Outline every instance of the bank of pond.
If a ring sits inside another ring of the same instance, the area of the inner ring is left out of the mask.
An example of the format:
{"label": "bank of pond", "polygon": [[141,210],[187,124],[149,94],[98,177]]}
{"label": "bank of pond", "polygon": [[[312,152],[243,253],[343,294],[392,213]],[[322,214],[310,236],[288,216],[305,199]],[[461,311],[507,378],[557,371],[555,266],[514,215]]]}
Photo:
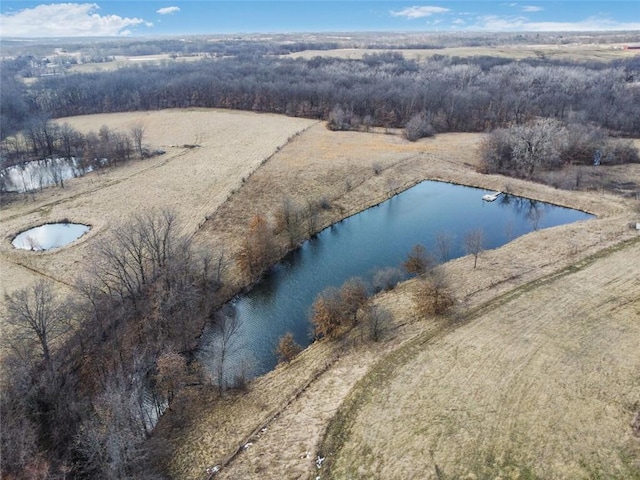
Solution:
{"label": "bank of pond", "polygon": [[49,223],[28,229],[16,235],[12,241],[14,248],[35,251],[42,251],[59,248],[69,244],[79,238],[90,230],[90,226],[81,224],[66,222]]}
{"label": "bank of pond", "polygon": [[439,251],[437,243],[445,238],[448,244],[447,261],[467,254],[462,241],[469,232],[482,231],[483,249],[495,249],[516,238],[532,231],[594,218],[588,213],[502,193],[492,202],[483,201],[483,196],[494,193],[482,189],[435,181],[425,181],[380,204],[335,224],[304,243],[271,269],[251,291],[236,298],[223,308],[225,315],[232,317],[238,331],[225,346],[224,358],[220,358],[220,336],[215,329],[208,329],[203,336],[199,355],[204,364],[214,372],[224,360],[225,376],[230,382],[238,376],[250,378],[270,371],[278,363],[275,351],[279,338],[291,331],[297,343],[305,347],[313,340],[309,312],[314,299],[327,287],[340,285],[356,276],[374,283],[377,271],[402,266],[413,246],[421,243],[430,252]]}

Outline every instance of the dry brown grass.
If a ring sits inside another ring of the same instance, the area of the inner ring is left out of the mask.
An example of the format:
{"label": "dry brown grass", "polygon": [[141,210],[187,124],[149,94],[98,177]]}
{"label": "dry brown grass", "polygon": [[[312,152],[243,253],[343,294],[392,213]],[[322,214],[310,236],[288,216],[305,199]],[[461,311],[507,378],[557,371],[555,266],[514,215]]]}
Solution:
{"label": "dry brown grass", "polygon": [[[59,119],[82,131],[98,131],[102,125],[125,132],[137,121],[146,126],[145,142],[155,148],[163,148],[167,153],[158,157],[129,163],[113,169],[99,171],[82,178],[66,181],[64,189],[50,188],[31,197],[12,203],[0,211],[0,268],[2,272],[1,295],[28,285],[37,278],[43,276],[56,280],[61,294],[67,293],[79,274],[90,260],[91,249],[96,240],[107,233],[110,227],[135,213],[150,207],[168,207],[176,212],[186,233],[193,234],[206,220],[261,164],[299,132],[315,123],[310,120],[233,111],[194,109],[95,115]],[[48,252],[32,252],[14,249],[10,242],[17,233],[37,225],[58,221],[64,219],[91,225],[91,231],[72,245]],[[196,144],[199,148],[184,148],[183,144]]]}
{"label": "dry brown grass", "polygon": [[[529,58],[539,58],[584,61],[603,61],[607,62],[615,60],[632,58],[637,54],[632,50],[625,50],[623,44],[576,44],[562,45],[527,45],[491,47],[486,46],[472,47],[451,47],[439,49],[398,49],[392,51],[400,53],[406,58],[420,61],[438,55],[465,57],[484,56],[507,58],[517,60]],[[310,59],[317,56],[351,59],[360,59],[365,55],[383,52],[387,50],[348,48],[330,50],[308,50],[287,55],[294,58],[301,58]]]}
{"label": "dry brown grass", "polygon": [[640,474],[640,446],[630,426],[640,398],[640,348],[640,284],[638,280],[640,245],[638,241],[576,269],[570,269],[515,291],[508,300],[494,302],[467,324],[434,338],[422,336],[374,368],[346,404],[352,408],[334,432],[344,434],[346,439],[333,458],[332,478],[638,478]]}
{"label": "dry brown grass", "polygon": [[[499,176],[477,174],[479,134],[447,134],[411,143],[398,136],[379,133],[330,132],[319,123],[287,143],[292,134],[314,124],[307,120],[233,112],[194,110],[82,117],[66,120],[84,130],[98,130],[103,123],[112,128],[128,129],[133,122],[143,120],[147,125],[147,143],[166,148],[167,155],[71,182],[65,190],[51,189],[32,201],[16,204],[1,212],[0,232],[6,240],[0,248],[0,267],[10,267],[18,285],[37,275],[50,275],[61,281],[71,281],[88,255],[90,243],[128,213],[151,204],[168,204],[176,209],[188,229],[203,246],[224,245],[230,258],[236,252],[251,216],[258,212],[273,220],[285,196],[299,204],[325,197],[332,207],[321,214],[324,226],[384,199],[396,191],[423,179],[435,179],[501,190],[595,213],[599,219],[535,232],[494,251],[485,252],[473,271],[471,259],[463,258],[447,264],[449,275],[455,279],[460,311],[464,311],[638,234],[626,227],[637,216],[630,201],[604,192],[570,192]],[[412,304],[411,281],[375,300],[392,312],[394,320],[379,344],[351,343],[346,348],[322,342],[308,349],[288,367],[281,368],[251,383],[248,394],[219,402],[206,389],[189,392],[174,406],[182,418],[170,414],[163,419],[156,435],[170,440],[171,452],[164,457],[174,478],[202,478],[207,467],[231,460],[221,473],[226,478],[301,478],[314,472],[314,454],[327,425],[349,393],[378,360],[420,335],[432,335],[442,326],[436,322],[415,322]],[[73,246],[50,253],[17,252],[8,247],[11,234],[29,226],[64,217],[93,224],[93,232]],[[631,165],[618,174],[638,180],[639,172]],[[197,142],[203,147],[191,150],[174,146]],[[258,165],[278,149],[277,153],[258,170]],[[235,452],[248,440],[252,447]],[[379,164],[379,174],[374,173],[373,164]],[[231,191],[242,184],[242,188],[229,197]],[[532,310],[538,299],[531,297]],[[253,171],[248,181],[241,183]]]}
{"label": "dry brown grass", "polygon": [[[569,192],[498,176],[479,175],[475,170],[478,160],[475,149],[483,136],[470,134],[446,134],[412,144],[397,136],[329,131],[317,124],[286,146],[256,173],[238,194],[225,203],[197,235],[201,241],[217,238],[233,250],[234,240],[244,234],[249,218],[257,212],[273,218],[284,197],[288,196],[299,202],[324,194],[333,207],[324,213],[323,222],[327,224],[387,197],[395,188],[426,178],[438,179],[499,190],[509,189],[515,193],[599,214],[599,219],[532,233],[494,251],[484,252],[475,271],[468,257],[447,264],[450,277],[455,278],[459,309],[468,309],[561,268],[637,234],[628,229],[627,224],[633,215],[629,201],[601,192]],[[439,323],[414,321],[411,281],[376,301],[393,312],[394,325],[387,330],[383,342],[374,345],[352,344],[335,359],[324,352],[325,344],[315,345],[304,352],[298,361],[321,364],[331,359],[330,369],[307,385],[311,377],[305,368],[283,367],[250,385],[251,408],[245,408],[245,398],[237,406],[230,402],[199,407],[197,416],[187,412],[189,428],[169,436],[176,447],[171,462],[171,473],[177,478],[200,478],[207,467],[225,463],[241,444],[250,441],[252,445],[235,456],[222,470],[219,478],[304,478],[314,471],[314,455],[325,428],[351,390],[375,362],[420,334],[428,335],[438,330]],[[223,417],[230,424],[243,426],[220,429],[216,427]],[[370,166],[377,162],[383,171],[377,176]],[[303,392],[291,399],[291,395],[304,387]]]}

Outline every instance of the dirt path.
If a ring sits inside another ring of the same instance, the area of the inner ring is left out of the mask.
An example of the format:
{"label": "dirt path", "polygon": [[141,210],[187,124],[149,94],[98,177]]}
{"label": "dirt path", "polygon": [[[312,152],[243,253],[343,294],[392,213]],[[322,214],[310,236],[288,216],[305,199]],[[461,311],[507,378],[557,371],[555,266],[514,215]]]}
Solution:
{"label": "dirt path", "polygon": [[[175,211],[185,233],[193,234],[205,223],[207,218],[265,161],[300,132],[313,125],[316,121],[279,116],[206,109],[194,109],[95,115],[60,119],[83,132],[98,131],[103,124],[114,130],[127,131],[134,122],[142,122],[146,127],[145,142],[156,148],[162,147],[167,153],[159,157],[131,162],[113,169],[98,171],[84,177],[67,181],[64,189],[50,187],[32,197],[14,202],[0,210],[0,315],[3,309],[4,294],[32,284],[39,278],[46,278],[55,282],[57,292],[62,298],[72,292],[74,283],[91,262],[91,251],[97,240],[109,232],[111,226],[125,220],[135,213],[152,207],[169,208]],[[14,249],[10,242],[17,233],[44,223],[58,222],[64,219],[92,226],[90,232],[68,246],[47,252],[33,252]],[[8,335],[6,324],[0,321],[0,334]],[[199,148],[185,148],[185,144],[199,143]]]}
{"label": "dirt path", "polygon": [[[332,205],[321,220],[326,224],[388,197],[399,188],[423,179],[443,180],[498,190],[509,190],[516,194],[584,210],[598,215],[599,219],[531,233],[499,249],[483,253],[477,270],[472,269],[472,260],[465,258],[450,262],[446,268],[454,280],[461,310],[472,308],[528,282],[549,274],[636,234],[627,228],[632,214],[632,205],[619,197],[600,192],[571,192],[498,176],[476,174],[478,135],[449,134],[411,144],[398,137],[386,135],[329,132],[318,124],[284,148],[253,175],[250,181],[216,213],[199,233],[201,240],[215,238],[231,246],[242,236],[252,215],[259,213],[273,219],[285,195],[302,205],[307,198],[325,195]],[[226,402],[201,408],[190,423],[192,427],[186,435],[179,433],[171,439],[175,446],[171,469],[175,478],[204,478],[206,468],[224,463],[232,451],[241,451],[220,472],[221,478],[306,478],[315,472],[315,453],[326,426],[343,401],[376,361],[422,332],[431,332],[438,327],[432,322],[414,322],[411,297],[412,286],[410,282],[377,300],[393,313],[394,319],[383,342],[373,345],[359,344],[345,354],[292,401],[281,393],[283,384],[303,385],[309,377],[300,373],[300,365],[280,368],[250,386],[249,395],[262,401],[262,410]],[[323,343],[310,347],[297,362],[321,362]],[[226,418],[224,434],[217,436],[212,433],[222,417]],[[250,435],[268,419],[267,429],[256,436]],[[640,179],[638,166],[631,166],[627,173]],[[191,441],[206,436],[211,445]],[[372,163],[377,163],[378,174],[373,172]],[[220,445],[230,443],[232,447],[226,450]],[[244,449],[246,441],[252,444]]]}
{"label": "dirt path", "polygon": [[[34,197],[12,203],[0,211],[0,270],[11,274],[3,277],[1,288],[5,293],[29,284],[40,274],[59,280],[64,284],[72,284],[90,257],[91,245],[114,224],[141,210],[153,207],[168,207],[175,210],[186,233],[194,233],[219,206],[267,159],[297,134],[317,122],[274,115],[261,115],[244,112],[231,112],[219,110],[194,109],[95,115],[59,119],[60,123],[67,123],[84,132],[98,131],[103,124],[113,130],[126,131],[137,121],[146,125],[145,143],[166,150],[166,154],[150,159],[130,162],[117,168],[93,173],[82,178],[66,181],[64,189],[49,188]],[[15,250],[10,243],[14,235],[31,227],[62,219],[91,225],[92,230],[72,245],[55,251],[39,253]],[[185,143],[201,145],[196,148],[185,148]]]}
{"label": "dirt path", "polygon": [[[422,179],[435,179],[498,190],[587,211],[597,215],[599,219],[531,233],[501,248],[483,254],[475,271],[467,257],[448,263],[446,268],[455,284],[460,310],[470,309],[530,281],[552,273],[634,235],[627,224],[637,216],[631,202],[603,192],[571,192],[499,176],[481,175],[475,171],[480,134],[446,134],[411,144],[399,136],[376,133],[332,132],[307,120],[244,113],[196,110],[142,114],[148,125],[150,145],[166,145],[169,157],[143,165],[135,163],[101,176],[71,182],[63,192],[55,188],[32,203],[24,203],[1,213],[0,233],[6,240],[0,248],[0,268],[3,272],[3,289],[16,288],[39,272],[67,281],[79,272],[93,237],[105,232],[110,223],[139,208],[166,202],[175,207],[202,247],[225,245],[228,259],[234,257],[251,216],[262,213],[272,223],[285,197],[300,205],[325,198],[330,206],[319,218],[324,226],[376,203]],[[421,334],[428,335],[439,327],[436,321],[415,322],[411,299],[412,285],[410,281],[376,300],[394,315],[380,344],[356,343],[346,350],[323,342],[312,346],[292,363],[252,382],[247,393],[219,400],[208,388],[187,391],[174,407],[181,414],[164,416],[156,434],[170,440],[170,451],[162,454],[175,478],[204,478],[208,467],[229,462],[220,473],[227,478],[303,478],[315,472],[314,455],[327,424],[356,385],[378,360]],[[93,232],[76,245],[53,253],[16,252],[6,247],[11,234],[27,226],[64,217],[93,224]],[[97,130],[103,124],[124,129],[139,117],[120,114],[70,119],[88,130]],[[617,174],[640,179],[640,165],[630,165]],[[198,141],[203,147],[185,152],[179,145]],[[11,272],[12,285],[6,285],[4,272]],[[279,238],[284,248],[287,239]]]}
{"label": "dirt path", "polygon": [[640,276],[640,242],[636,242],[587,264],[518,290],[505,303],[494,303],[477,319],[418,348],[415,343],[396,364],[376,366],[369,375],[384,376],[385,382],[374,381],[347,401],[354,407],[347,426],[340,430],[347,438],[335,458],[331,478],[459,478],[532,475],[542,478],[636,478],[640,473],[640,442],[633,437],[630,425],[640,398],[640,322]]}

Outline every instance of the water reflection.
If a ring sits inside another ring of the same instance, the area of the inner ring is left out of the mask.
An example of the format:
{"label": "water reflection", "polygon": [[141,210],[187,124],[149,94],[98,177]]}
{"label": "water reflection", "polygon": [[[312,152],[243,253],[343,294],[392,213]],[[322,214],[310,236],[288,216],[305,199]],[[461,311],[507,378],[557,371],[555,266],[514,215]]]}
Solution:
{"label": "water reflection", "polygon": [[92,170],[91,166],[82,164],[78,159],[55,158],[32,161],[6,168],[0,171],[0,186],[4,191],[21,193],[39,190],[52,185],[59,184],[71,178],[83,176]]}
{"label": "water reflection", "polygon": [[434,181],[426,181],[376,207],[367,210],[325,230],[285,258],[249,293],[236,299],[231,305],[234,315],[242,326],[242,342],[246,354],[250,354],[254,360],[253,376],[272,369],[276,362],[274,351],[278,339],[288,331],[293,332],[296,342],[304,346],[310,343],[308,311],[316,296],[327,286],[339,286],[351,277],[358,276],[370,280],[377,269],[400,266],[413,246],[419,243],[437,255],[441,254],[450,259],[464,255],[463,240],[468,232],[481,229],[485,237],[484,249],[494,249],[517,237],[535,230],[592,218],[590,214],[510,195],[502,195],[494,202],[484,202],[481,197],[490,191]]}
{"label": "water reflection", "polygon": [[36,227],[23,232],[16,236],[12,242],[12,244],[15,248],[36,251],[42,251],[61,247],[70,243],[83,235],[91,229],[87,225],[68,223],[54,223],[52,224],[47,224]]}

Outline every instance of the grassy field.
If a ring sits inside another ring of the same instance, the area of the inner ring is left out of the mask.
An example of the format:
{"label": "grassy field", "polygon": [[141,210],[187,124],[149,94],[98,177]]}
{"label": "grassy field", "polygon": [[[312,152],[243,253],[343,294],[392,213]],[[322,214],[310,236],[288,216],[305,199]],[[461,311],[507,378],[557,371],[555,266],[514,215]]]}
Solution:
{"label": "grassy field", "polygon": [[640,400],[640,349],[640,285],[637,267],[640,261],[640,244],[637,239],[630,244],[604,252],[593,259],[521,287],[503,298],[498,297],[477,314],[462,315],[465,324],[436,336],[422,335],[375,366],[354,390],[339,412],[326,441],[328,461],[332,465],[330,478],[640,478],[640,445],[630,426]]}
{"label": "grassy field", "polygon": [[[322,221],[327,224],[387,197],[398,188],[425,178],[456,182],[499,190],[509,189],[518,194],[588,211],[598,215],[599,219],[532,233],[494,251],[485,252],[476,270],[472,270],[472,260],[465,258],[451,262],[445,267],[455,283],[460,312],[474,308],[513,289],[575,263],[625,239],[638,235],[627,227],[634,215],[632,202],[604,192],[571,192],[503,177],[481,175],[476,172],[478,143],[483,135],[465,134],[448,134],[410,144],[398,136],[376,133],[330,132],[320,124],[311,128],[284,147],[253,175],[243,188],[219,209],[198,233],[198,240],[215,239],[229,246],[233,254],[234,239],[244,235],[249,218],[257,212],[272,220],[286,195],[299,204],[324,194],[332,207],[323,213]],[[416,322],[412,306],[412,286],[410,282],[375,300],[393,313],[393,324],[389,325],[383,342],[374,345],[348,341],[346,345],[321,343],[311,347],[292,365],[280,368],[251,384],[247,394],[217,402],[214,395],[200,391],[189,393],[183,401],[194,409],[181,409],[180,424],[189,427],[175,429],[169,416],[158,432],[173,445],[172,454],[165,457],[174,478],[201,478],[207,467],[224,465],[218,478],[313,478],[315,456],[325,429],[351,391],[378,360],[420,335],[432,335],[440,329],[437,321]],[[640,165],[630,165],[613,175],[640,180]],[[374,173],[373,164],[377,164],[379,173]]]}
{"label": "grassy field", "polygon": [[[374,300],[393,314],[380,343],[372,344],[351,337],[344,342],[315,344],[292,363],[250,383],[247,393],[219,400],[209,388],[188,388],[159,425],[155,437],[169,441],[161,459],[175,478],[205,479],[208,466],[224,465],[219,478],[316,478],[315,457],[327,426],[346,411],[353,426],[386,421],[385,413],[373,407],[389,405],[389,421],[404,422],[407,432],[388,431],[415,441],[407,446],[407,455],[417,455],[421,439],[441,435],[437,421],[414,422],[401,416],[413,411],[411,393],[416,392],[415,405],[427,398],[445,399],[468,379],[486,401],[468,414],[497,423],[494,430],[473,429],[464,448],[486,464],[491,452],[473,452],[473,445],[486,440],[498,453],[510,432],[520,432],[552,408],[532,390],[524,400],[533,410],[514,411],[508,419],[497,418],[493,408],[507,416],[509,403],[516,410],[516,395],[524,395],[529,387],[557,388],[559,406],[583,405],[586,415],[594,412],[572,397],[578,381],[601,382],[611,391],[584,392],[588,404],[594,395],[610,396],[609,419],[594,418],[592,428],[616,429],[638,393],[638,379],[623,383],[623,366],[612,368],[610,378],[601,379],[611,358],[619,360],[617,351],[606,346],[620,343],[620,354],[629,354],[631,368],[639,366],[630,346],[640,342],[639,331],[628,319],[639,305],[623,300],[638,297],[639,285],[631,275],[638,262],[638,243],[606,255],[600,253],[639,235],[627,226],[638,217],[633,200],[599,190],[574,192],[476,171],[481,134],[445,134],[411,143],[399,136],[381,133],[331,132],[322,123],[279,116],[211,110],[180,110],[89,116],[60,120],[84,131],[97,131],[103,124],[126,132],[135,121],[147,126],[145,143],[166,150],[167,154],[68,182],[65,190],[54,188],[10,205],[0,213],[2,289],[9,292],[43,275],[57,280],[62,292],[90,258],[92,243],[126,215],[149,206],[171,206],[201,246],[224,245],[229,258],[235,254],[252,215],[260,212],[272,223],[286,196],[299,205],[323,198],[331,207],[322,212],[321,221],[325,226],[383,200],[422,179],[434,179],[499,190],[592,212],[598,219],[531,233],[481,256],[476,270],[468,257],[449,262],[445,268],[455,284],[459,316],[471,320],[445,334],[439,319],[416,321],[410,281]],[[27,227],[64,218],[91,224],[92,232],[69,247],[45,254],[11,249],[11,236]],[[376,451],[393,445],[378,426],[375,442],[357,430],[347,430],[343,448],[332,451],[338,478],[363,450],[391,465],[404,451]],[[491,474],[509,466],[539,468],[526,454],[539,452],[523,440],[522,449],[495,455]],[[456,475],[455,438],[457,425],[448,420],[452,440],[441,434],[442,449],[434,461],[446,473]],[[421,369],[422,353],[437,363],[437,352],[452,361],[451,385],[437,383],[432,369]],[[611,331],[584,323],[577,306],[585,296],[585,308],[611,320]],[[590,364],[586,356],[567,362],[584,342],[595,342],[606,355]],[[486,386],[462,367],[478,359],[494,376],[495,382]],[[640,183],[640,164],[610,169],[612,178]],[[394,377],[419,380],[431,389],[425,395],[419,382],[402,392],[402,383],[375,373],[386,364],[387,358]],[[568,417],[566,446],[572,445],[575,435],[591,434],[577,415]],[[363,473],[393,479],[393,468],[365,463]],[[589,443],[606,470],[614,464],[601,443]],[[440,402],[418,408],[420,418],[438,418]],[[543,423],[535,439],[554,434],[557,451],[565,438]],[[499,376],[511,359],[523,364],[510,380]],[[503,358],[497,345],[502,333],[514,347],[510,357]],[[465,341],[466,350],[455,354],[468,363],[457,365],[452,344]],[[609,444],[620,446],[622,469],[625,452],[636,455],[627,441]],[[553,319],[560,305],[575,316]],[[554,452],[543,461],[562,462],[561,453]],[[585,328],[584,341],[569,334]],[[567,372],[576,376],[570,382],[557,378]],[[517,333],[526,327],[530,346]],[[592,288],[588,275],[599,276]],[[424,340],[424,350],[413,347]],[[391,409],[396,401],[403,411]],[[462,336],[474,331],[478,338]]]}
{"label": "grassy field", "polygon": [[[529,58],[552,59],[586,61],[609,61],[633,58],[638,55],[637,51],[625,50],[623,44],[605,44],[597,46],[590,44],[576,44],[548,45],[550,44],[538,45],[498,46],[494,47],[481,46],[477,47],[451,47],[439,49],[398,49],[393,51],[403,54],[404,58],[418,60],[425,59],[438,55],[463,57],[488,56],[506,58],[517,60]],[[307,50],[287,55],[296,58],[302,58],[309,59],[317,56],[353,59],[360,59],[365,55],[384,52],[385,50],[350,48],[331,50]]]}
{"label": "grassy field", "polygon": [[[110,227],[137,212],[152,207],[169,207],[177,213],[185,233],[193,234],[203,225],[208,217],[266,160],[298,133],[315,124],[311,120],[239,112],[195,109],[83,116],[59,119],[84,132],[98,131],[102,125],[125,132],[136,122],[142,122],[146,128],[144,143],[167,151],[164,155],[145,160],[132,161],[123,166],[101,171],[65,182],[65,189],[49,188],[35,195],[11,203],[0,212],[0,266],[2,277],[0,288],[2,295],[26,286],[41,277],[53,279],[62,295],[67,292],[91,259],[91,250],[96,241],[108,232]],[[69,246],[47,252],[33,252],[14,249],[10,242],[17,233],[37,225],[59,221],[63,219],[91,225],[91,231]],[[186,148],[184,144],[199,144],[197,148]]]}

